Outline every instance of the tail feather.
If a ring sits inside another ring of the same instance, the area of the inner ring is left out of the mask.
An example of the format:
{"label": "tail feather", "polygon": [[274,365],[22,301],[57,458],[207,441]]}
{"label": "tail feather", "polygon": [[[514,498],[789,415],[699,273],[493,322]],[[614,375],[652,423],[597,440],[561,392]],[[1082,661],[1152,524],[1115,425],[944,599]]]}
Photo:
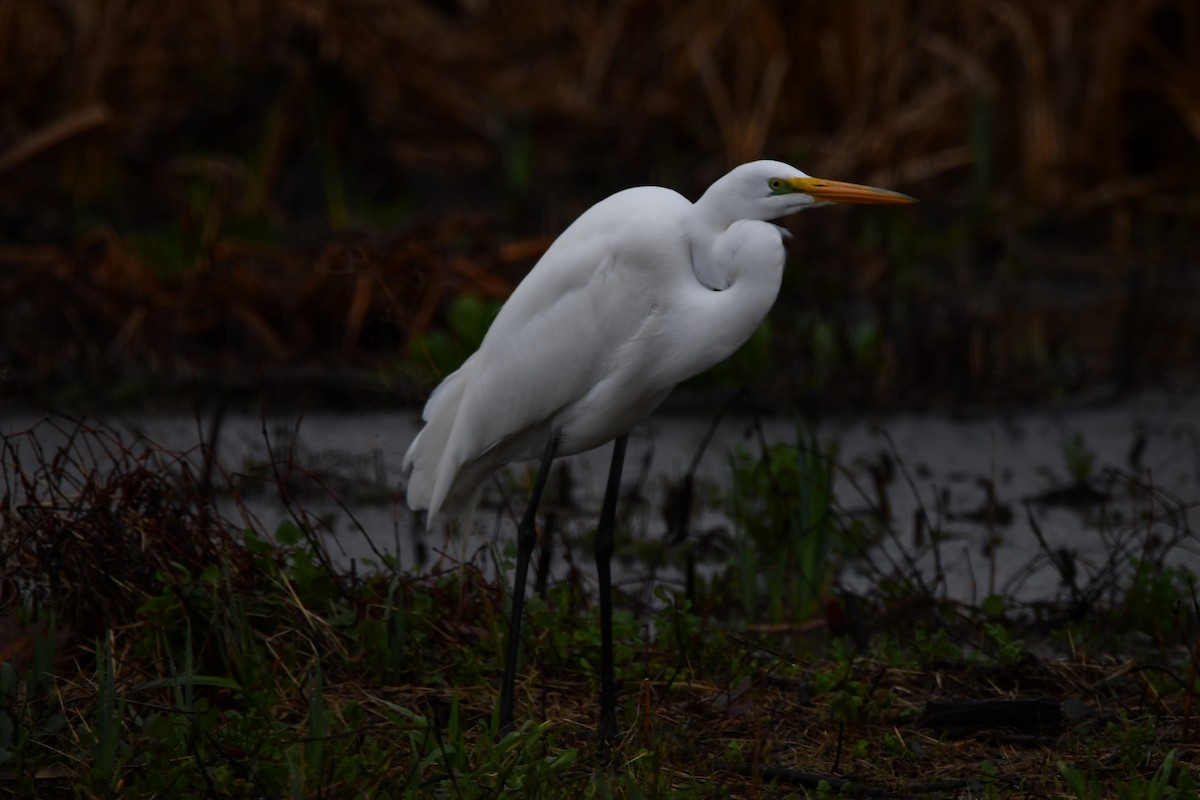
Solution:
{"label": "tail feather", "polygon": [[438,514],[444,497],[434,499],[434,489],[468,382],[465,363],[462,368],[451,374],[434,390],[424,408],[422,416],[426,424],[411,444],[403,459],[403,469],[411,471],[408,481],[407,498],[409,506],[415,510],[428,509],[431,518]]}
{"label": "tail feather", "polygon": [[477,356],[472,356],[460,369],[450,375],[433,391],[421,414],[426,424],[412,442],[403,460],[403,469],[410,471],[407,488],[408,505],[415,510],[428,510],[427,526],[440,517],[457,524],[460,530],[469,530],[479,503],[483,483],[500,467],[531,452],[541,452],[549,424],[529,426],[514,436],[503,437],[481,449],[477,444],[493,435],[486,421],[463,416],[463,402],[472,385],[473,363]]}

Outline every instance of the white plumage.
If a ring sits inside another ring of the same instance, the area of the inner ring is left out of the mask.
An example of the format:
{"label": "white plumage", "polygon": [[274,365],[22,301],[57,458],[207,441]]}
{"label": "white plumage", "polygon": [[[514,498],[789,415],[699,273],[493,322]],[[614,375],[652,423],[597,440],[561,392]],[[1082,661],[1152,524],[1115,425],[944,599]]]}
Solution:
{"label": "white plumage", "polygon": [[728,357],[752,334],[777,298],[785,260],[784,231],[767,221],[825,202],[908,203],[910,197],[880,189],[813,178],[781,162],[760,161],[740,166],[715,182],[695,204],[665,188],[643,187],[618,192],[585,212],[557,239],[505,303],[477,351],[433,392],[422,413],[426,424],[406,453],[409,506],[470,523],[484,480],[506,463],[543,457],[529,505],[519,525],[509,630],[499,708],[501,730],[511,730],[526,578],[534,544],[536,509],[552,457],[582,452],[616,439],[606,494],[596,529],[595,547],[601,628],[600,709],[599,737],[602,745],[616,728],[616,685],[613,666],[611,564],[615,507],[627,432],[660,404],[675,385]]}
{"label": "white plumage", "polygon": [[590,208],[557,238],[500,310],[478,351],[434,390],[422,413],[426,424],[405,455],[409,506],[450,517],[471,518],[485,479],[505,464],[539,458],[552,431],[559,432],[559,456],[587,451],[624,434],[658,407],[675,385],[728,357],[753,334],[778,295],[785,258],[782,229],[766,221],[824,202],[912,202],[907,196],[878,189],[811,178],[793,167],[773,160],[741,165],[719,180],[694,204],[676,192],[660,187],[639,187],[618,192]]}

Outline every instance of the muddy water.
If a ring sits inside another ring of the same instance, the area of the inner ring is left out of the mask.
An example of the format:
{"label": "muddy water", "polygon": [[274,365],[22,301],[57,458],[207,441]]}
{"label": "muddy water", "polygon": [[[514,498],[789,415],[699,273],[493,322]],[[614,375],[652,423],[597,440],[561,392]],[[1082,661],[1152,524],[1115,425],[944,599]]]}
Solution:
{"label": "muddy water", "polygon": [[[837,443],[836,496],[843,511],[876,518],[885,510],[895,535],[878,545],[873,561],[917,573],[951,598],[972,601],[998,590],[1028,600],[1061,596],[1066,590],[1051,555],[1068,552],[1077,564],[1079,584],[1101,570],[1114,547],[1133,553],[1155,541],[1181,539],[1166,562],[1200,566],[1200,545],[1194,532],[1200,524],[1200,397],[1155,393],[1110,404],[963,416],[907,414],[823,421],[814,431],[821,443]],[[474,536],[448,540],[439,532],[424,532],[402,501],[401,457],[417,430],[413,412],[354,414],[309,413],[302,418],[231,414],[222,419],[216,437],[219,466],[241,489],[239,502],[226,495],[220,502],[226,514],[271,532],[285,518],[297,514],[323,528],[333,559],[362,571],[384,554],[397,557],[403,569],[423,569],[469,559],[490,570],[513,536],[512,514],[496,510],[505,497],[518,510],[525,496],[511,481],[494,482]],[[631,436],[625,484],[646,500],[631,519],[632,535],[656,541],[666,534],[659,510],[664,488],[688,472],[713,418],[659,414]],[[698,489],[692,531],[729,529],[729,520],[713,499],[730,481],[730,453],[739,449],[756,456],[764,443],[795,442],[797,426],[789,418],[722,418],[695,469]],[[140,436],[202,463],[200,442],[209,437],[211,420],[174,416],[126,417],[102,420],[130,442]],[[568,535],[590,526],[610,455],[607,447],[568,460],[574,481],[574,514],[565,514]],[[1113,490],[1102,505],[1093,494],[1071,490],[1064,453],[1073,439],[1092,455],[1090,487]],[[65,441],[70,424],[38,425],[39,415],[19,414],[0,421],[0,432],[11,434],[33,428],[44,452],[51,453]],[[628,591],[650,593],[656,583],[679,584],[678,569],[649,570],[635,561],[623,564],[618,579]],[[560,550],[551,575],[560,578],[575,568],[590,581],[590,561],[585,553]],[[264,471],[289,485],[290,508],[284,508],[274,482],[254,478],[272,461],[281,467]],[[842,583],[856,589],[873,579],[859,576],[862,564],[847,564]],[[945,535],[936,551],[928,546],[927,531],[936,528]],[[1154,496],[1128,490],[1130,479],[1155,489]],[[8,440],[29,448],[26,437]]]}

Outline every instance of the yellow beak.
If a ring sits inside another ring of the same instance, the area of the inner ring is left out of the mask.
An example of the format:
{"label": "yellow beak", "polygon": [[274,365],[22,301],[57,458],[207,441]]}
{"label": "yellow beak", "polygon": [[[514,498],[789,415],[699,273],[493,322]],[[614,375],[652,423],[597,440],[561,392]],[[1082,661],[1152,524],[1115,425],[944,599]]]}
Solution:
{"label": "yellow beak", "polygon": [[795,191],[807,194],[822,202],[861,204],[906,204],[917,203],[916,199],[908,195],[876,187],[812,177],[791,178],[786,182]]}

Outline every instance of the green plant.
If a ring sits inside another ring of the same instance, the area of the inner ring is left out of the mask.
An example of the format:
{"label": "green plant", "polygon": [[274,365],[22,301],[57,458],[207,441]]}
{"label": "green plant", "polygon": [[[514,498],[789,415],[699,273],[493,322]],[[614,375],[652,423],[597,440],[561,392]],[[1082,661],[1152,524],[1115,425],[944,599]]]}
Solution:
{"label": "green plant", "polygon": [[401,789],[405,797],[422,797],[445,792],[461,798],[484,798],[527,794],[528,789],[537,797],[556,784],[555,776],[574,765],[578,751],[571,749],[548,752],[551,724],[528,722],[518,730],[498,736],[498,720],[480,721],[472,733],[462,721],[459,699],[456,694],[451,701],[445,731],[429,717],[389,701],[381,701],[397,729],[403,732],[409,754],[410,766]]}
{"label": "green plant", "polygon": [[90,732],[90,749],[92,758],[91,777],[99,784],[110,790],[116,787],[118,772],[118,759],[120,747],[120,721],[125,709],[125,699],[122,693],[119,697],[117,690],[111,638],[105,637],[96,649],[96,661],[95,680],[96,688],[95,713]]}
{"label": "green plant", "polygon": [[1157,770],[1148,778],[1135,774],[1110,786],[1103,786],[1095,776],[1086,776],[1075,765],[1061,760],[1057,761],[1057,769],[1076,800],[1096,800],[1103,797],[1115,796],[1124,800],[1194,800],[1197,796],[1197,782],[1186,767],[1178,765],[1178,750],[1172,749],[1166,754]]}
{"label": "green plant", "polygon": [[[53,663],[56,651],[56,625],[54,615],[39,612],[33,624],[34,645],[32,657],[26,667],[23,682],[16,664],[10,661],[0,662],[0,772],[20,767],[37,750],[60,734],[69,725],[54,691]],[[23,791],[22,783],[18,781],[18,791]]]}
{"label": "green plant", "polygon": [[1000,796],[998,791],[999,789],[997,778],[998,771],[996,766],[992,761],[984,760],[979,767],[983,777],[982,782],[984,789],[984,796],[986,800],[994,800]]}
{"label": "green plant", "polygon": [[1062,454],[1065,470],[1071,481],[1076,484],[1086,483],[1093,475],[1096,458],[1096,453],[1086,444],[1081,433],[1075,433],[1062,442]]}
{"label": "green plant", "polygon": [[768,317],[757,328],[747,341],[731,356],[695,378],[691,379],[692,382],[701,384],[713,382],[727,386],[744,386],[752,383],[765,374],[769,374],[771,366],[774,323]]}
{"label": "green plant", "polygon": [[324,692],[324,683],[319,664],[314,664],[310,669],[308,693],[308,719],[306,767],[308,785],[319,785],[323,765],[322,761],[325,750],[325,741],[330,729],[330,712],[325,703]]}
{"label": "green plant", "polygon": [[1023,640],[1013,639],[1007,627],[1000,623],[994,622],[983,622],[982,629],[997,661],[1003,664],[1011,664],[1020,662],[1026,658],[1026,652]]}
{"label": "green plant", "polygon": [[1191,606],[1190,600],[1196,576],[1184,565],[1162,565],[1146,560],[1138,559],[1134,563],[1128,586],[1124,591],[1123,626],[1152,636],[1156,644],[1165,649],[1175,642],[1179,635],[1187,636],[1191,625],[1195,622],[1194,615],[1186,613]]}
{"label": "green plant", "polygon": [[[1049,796],[1196,799],[1196,744],[1179,733],[1195,680],[1185,669],[1194,657],[1194,578],[1176,565],[1133,564],[1131,583],[1117,583],[1086,624],[1068,629],[1073,657],[1028,658],[1023,641],[1039,653],[1058,644],[1053,627],[1072,606],[1026,607],[1015,597],[990,596],[975,610],[897,584],[860,595],[867,641],[815,626],[730,624],[722,615],[696,612],[680,587],[659,585],[650,604],[635,590],[619,595],[614,622],[622,718],[611,761],[599,758],[591,732],[595,723],[597,615],[581,581],[561,581],[530,597],[517,732],[498,737],[495,688],[504,639],[503,588],[471,562],[421,577],[387,570],[342,572],[330,564],[315,531],[290,521],[270,535],[249,530],[222,539],[198,524],[199,513],[172,513],[171,502],[192,510],[185,489],[125,474],[117,490],[84,504],[67,492],[15,501],[0,494],[0,534],[37,547],[3,562],[2,586],[32,584],[39,594],[0,593],[1,617],[18,632],[0,667],[0,792],[15,796],[230,797],[464,797],[699,798],[746,794],[800,794],[783,768],[772,778],[746,775],[756,765],[780,767],[802,755],[809,770],[851,759],[865,786],[902,795],[935,768],[982,796],[1000,798],[1023,786]],[[1030,743],[1029,757],[970,767],[962,741],[929,735],[921,716],[922,698],[998,690],[1076,697],[1099,713],[1072,722],[1067,736]],[[109,607],[101,628],[81,634],[88,610],[109,599],[94,572],[71,573],[81,565],[102,564],[139,602]],[[83,525],[112,513],[146,542],[103,560],[106,536],[76,534]],[[66,614],[42,569],[81,596],[85,614]],[[723,598],[737,597],[737,568],[708,576]],[[787,549],[770,550],[742,532],[759,581],[759,562]],[[1145,639],[1154,631],[1159,650],[1130,659],[1126,643]],[[66,541],[79,560],[38,560]],[[188,552],[179,543],[207,538],[214,548]],[[48,484],[44,471],[23,484],[29,492]],[[776,510],[788,525],[797,511],[780,501]],[[848,547],[839,527],[831,550]],[[836,741],[821,758],[807,752]],[[792,587],[777,592],[790,604]]]}
{"label": "green plant", "polygon": [[446,315],[447,331],[433,330],[412,338],[408,347],[408,359],[426,378],[441,377],[447,375],[457,369],[470,354],[477,350],[501,305],[499,301],[483,298],[467,293],[456,295]]}
{"label": "green plant", "polygon": [[752,618],[756,611],[760,575],[767,593],[768,614],[775,621],[785,618],[804,619],[813,613],[832,576],[832,557],[841,538],[833,500],[836,447],[821,448],[813,435],[806,436],[798,426],[797,444],[778,444],[766,448],[759,460],[741,452],[732,461],[733,484],[728,501],[729,512],[742,535],[738,543],[737,560],[744,611]]}

